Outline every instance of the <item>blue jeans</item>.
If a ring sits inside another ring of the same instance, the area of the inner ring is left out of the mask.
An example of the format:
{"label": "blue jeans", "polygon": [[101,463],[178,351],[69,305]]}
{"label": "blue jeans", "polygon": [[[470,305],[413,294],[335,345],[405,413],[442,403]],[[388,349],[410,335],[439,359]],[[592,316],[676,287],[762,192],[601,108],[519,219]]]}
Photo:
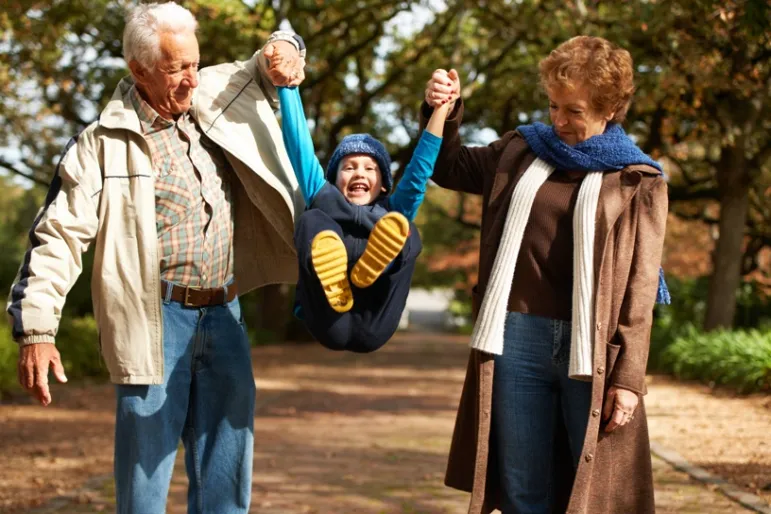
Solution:
{"label": "blue jeans", "polygon": [[115,440],[115,473],[117,512],[121,514],[165,513],[168,492],[179,441],[184,444],[188,481],[188,513],[232,514],[248,512],[251,494],[255,392],[249,343],[242,321],[238,298],[228,304],[189,309],[177,302],[163,301],[164,380],[162,385],[117,385],[117,406]]}
{"label": "blue jeans", "polygon": [[492,405],[492,430],[497,456],[502,496],[501,509],[504,514],[549,514],[552,510],[554,444],[557,422],[563,422],[567,431],[573,465],[577,467],[582,448],[591,406],[591,383],[568,378],[571,332],[570,322],[509,311],[506,318],[503,355],[495,356]]}

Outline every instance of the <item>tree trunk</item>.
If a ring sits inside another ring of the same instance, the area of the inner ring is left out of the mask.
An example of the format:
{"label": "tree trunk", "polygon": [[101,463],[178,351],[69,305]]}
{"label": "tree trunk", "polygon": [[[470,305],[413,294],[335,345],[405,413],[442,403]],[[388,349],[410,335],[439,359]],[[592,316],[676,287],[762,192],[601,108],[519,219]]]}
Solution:
{"label": "tree trunk", "polygon": [[732,327],[736,309],[736,298],[741,276],[741,268],[744,244],[744,236],[749,204],[750,176],[744,151],[744,137],[738,137],[735,146],[724,148],[718,171],[718,180],[720,207],[719,235],[713,258],[713,271],[710,282],[704,326],[704,330],[712,330],[723,327],[728,328]]}

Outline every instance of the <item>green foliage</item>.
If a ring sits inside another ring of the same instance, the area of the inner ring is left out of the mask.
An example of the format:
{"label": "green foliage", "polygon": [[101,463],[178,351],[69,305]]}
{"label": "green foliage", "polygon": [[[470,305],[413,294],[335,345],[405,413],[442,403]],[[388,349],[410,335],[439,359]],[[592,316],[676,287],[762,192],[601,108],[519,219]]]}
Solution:
{"label": "green foliage", "polygon": [[470,296],[465,289],[460,289],[455,291],[455,295],[450,304],[448,309],[454,318],[459,320],[463,320],[463,323],[458,326],[458,333],[470,335],[473,331],[472,314],[472,301]]}
{"label": "green foliage", "polygon": [[771,331],[748,330],[718,331],[702,333],[691,326],[666,349],[662,356],[662,366],[680,378],[695,379],[713,384],[733,387],[742,393],[771,390]]}
{"label": "green foliage", "polygon": [[[718,168],[741,172],[736,166],[722,166],[722,157],[735,148],[746,157],[746,180],[752,183],[749,220],[745,230],[750,238],[746,270],[757,264],[756,254],[771,241],[767,188],[771,183],[768,165],[771,119],[768,86],[771,45],[768,2],[761,0],[710,2],[684,0],[637,2],[490,1],[481,3],[453,0],[445,2],[374,0],[244,2],[236,0],[196,0],[184,3],[198,17],[202,65],[249,57],[282,22],[303,35],[308,47],[307,81],[300,88],[318,152],[323,160],[346,133],[366,131],[385,141],[397,167],[402,170],[411,156],[417,136],[418,111],[426,81],[436,67],[456,67],[462,77],[465,107],[463,141],[482,144],[524,122],[546,119],[546,100],[537,83],[537,64],[554,46],[577,34],[601,35],[631,50],[636,64],[638,90],[626,126],[647,151],[670,158],[680,172],[671,176],[672,203],[689,206],[680,214],[701,218],[707,215],[700,200],[716,198]],[[95,118],[126,71],[120,48],[124,9],[136,2],[124,0],[79,0],[65,1],[9,0],[0,14],[0,123],[0,170],[47,185],[65,140]],[[467,288],[476,274],[475,259],[451,259],[439,272],[433,264],[449,255],[474,255],[480,212],[473,200],[455,193],[430,191],[418,219],[425,247],[415,274],[415,285]],[[0,289],[7,292],[27,243],[26,234],[44,195],[43,188],[24,191],[0,178],[0,247]],[[75,321],[90,313],[91,256],[87,256],[84,273],[68,296],[62,329],[71,322],[74,332],[59,342],[73,353],[73,369],[96,369],[91,353],[97,346],[88,321]],[[652,344],[662,350],[681,334],[689,322],[701,324],[705,311],[706,281],[672,286],[675,306],[658,309]],[[254,341],[285,340],[291,320],[287,314],[292,294],[269,298],[258,291],[244,299],[244,310]],[[750,286],[742,286],[736,320],[741,327],[763,324],[769,304]],[[0,360],[15,354],[16,349],[1,343]]]}
{"label": "green foliage", "polygon": [[[67,377],[71,380],[86,378],[107,378],[107,372],[102,362],[98,344],[98,336],[95,320],[91,316],[82,318],[63,317],[57,338],[57,347],[61,355]],[[19,389],[17,378],[18,346],[11,337],[11,330],[8,325],[6,316],[1,316],[0,321],[0,396],[4,393]]]}
{"label": "green foliage", "polygon": [[103,363],[99,346],[99,338],[96,323],[93,317],[74,318],[66,316],[62,318],[57,336],[57,344],[67,376],[71,379],[77,379],[87,377],[104,377],[108,375],[107,370]]}
{"label": "green foliage", "polygon": [[11,337],[11,332],[9,327],[5,320],[5,315],[0,318],[0,398],[4,392],[11,391],[18,388],[17,370],[18,354],[18,347]]}
{"label": "green foliage", "polygon": [[[691,332],[694,326],[702,327],[707,305],[707,294],[709,287],[709,277],[684,280],[669,276],[667,280],[672,299],[671,305],[657,305],[652,329],[651,344],[648,366],[649,371],[664,371],[662,355],[675,340]],[[761,327],[771,328],[771,299],[756,282],[747,281],[741,285],[737,299],[736,327],[742,329]]]}

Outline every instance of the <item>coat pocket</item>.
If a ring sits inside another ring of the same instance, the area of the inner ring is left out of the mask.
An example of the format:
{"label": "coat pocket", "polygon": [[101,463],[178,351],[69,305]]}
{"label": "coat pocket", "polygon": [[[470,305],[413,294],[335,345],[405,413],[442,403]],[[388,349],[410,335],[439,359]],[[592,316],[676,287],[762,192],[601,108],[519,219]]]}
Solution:
{"label": "coat pocket", "polygon": [[606,346],[606,367],[605,381],[607,385],[610,382],[616,362],[618,358],[621,347],[617,344],[607,343]]}

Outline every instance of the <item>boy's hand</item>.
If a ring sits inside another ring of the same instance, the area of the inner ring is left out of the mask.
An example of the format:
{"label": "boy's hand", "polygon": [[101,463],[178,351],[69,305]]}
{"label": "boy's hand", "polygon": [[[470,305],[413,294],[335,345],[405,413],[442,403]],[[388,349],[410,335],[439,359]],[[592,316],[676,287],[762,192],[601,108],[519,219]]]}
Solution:
{"label": "boy's hand", "polygon": [[305,61],[299,54],[296,48],[290,43],[286,41],[276,41],[266,46],[263,51],[263,56],[268,60],[268,66],[267,73],[271,80],[274,86],[286,86],[291,87],[300,85],[305,77],[304,71]]}
{"label": "boy's hand", "polygon": [[456,100],[460,97],[460,82],[458,74],[456,70],[452,69],[448,72],[442,69],[436,69],[427,84],[425,95],[425,99],[428,105],[434,108],[438,107],[444,104],[449,104],[448,112],[452,111]]}

